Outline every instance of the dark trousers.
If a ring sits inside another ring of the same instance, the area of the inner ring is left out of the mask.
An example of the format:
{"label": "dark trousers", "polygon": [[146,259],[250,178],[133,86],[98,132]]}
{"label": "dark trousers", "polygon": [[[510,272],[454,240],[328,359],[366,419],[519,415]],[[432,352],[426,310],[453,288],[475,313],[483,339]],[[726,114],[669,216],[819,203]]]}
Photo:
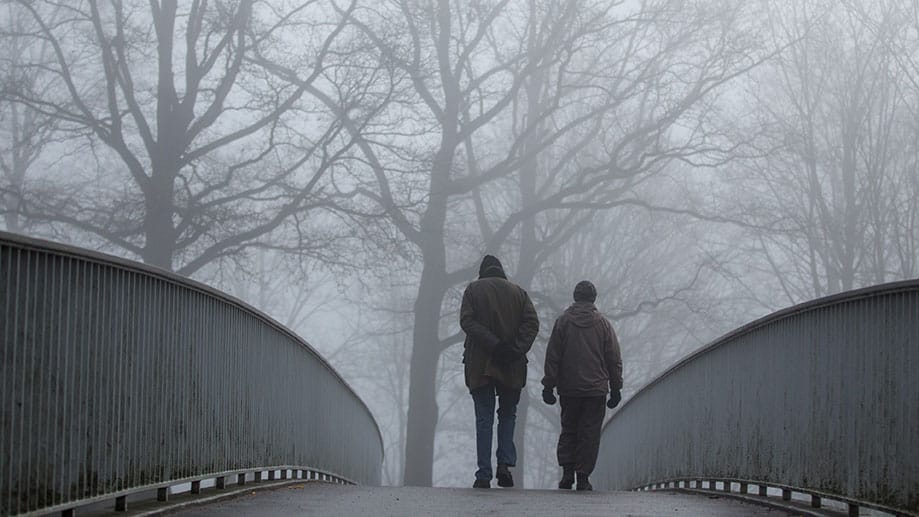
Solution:
{"label": "dark trousers", "polygon": [[605,408],[606,396],[590,397],[560,397],[561,415],[561,432],[558,443],[557,454],[559,465],[563,467],[573,467],[578,474],[590,475],[594,469],[599,449],[602,422],[605,414]]}
{"label": "dark trousers", "polygon": [[475,479],[491,480],[493,475],[491,456],[496,396],[498,404],[497,449],[496,453],[497,463],[512,466],[516,465],[516,452],[513,440],[516,416],[516,410],[520,397],[521,391],[491,384],[471,391],[474,404],[476,423],[477,467]]}

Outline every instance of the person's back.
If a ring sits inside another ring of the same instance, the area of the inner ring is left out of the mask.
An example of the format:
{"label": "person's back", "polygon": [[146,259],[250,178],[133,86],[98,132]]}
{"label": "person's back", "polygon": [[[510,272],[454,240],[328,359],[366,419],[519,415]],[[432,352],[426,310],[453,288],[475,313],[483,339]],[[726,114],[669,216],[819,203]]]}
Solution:
{"label": "person's back", "polygon": [[[621,376],[621,363],[613,346],[616,338],[610,323],[591,302],[575,302],[557,319],[556,326],[560,346],[554,346],[547,350],[547,362],[546,379],[557,388],[560,396],[605,396],[609,388],[611,375],[610,368],[619,368],[619,371],[613,371],[614,377]],[[614,348],[618,349],[618,342]]]}
{"label": "person's back", "polygon": [[498,401],[498,446],[496,452],[498,463],[495,473],[500,487],[511,487],[515,484],[509,469],[516,464],[516,451],[513,441],[516,411],[521,391],[526,381],[526,356],[538,332],[539,324],[537,314],[525,290],[508,280],[498,259],[487,254],[483,259],[479,271],[479,278],[468,285],[464,293],[460,313],[460,324],[466,335],[463,356],[465,379],[473,399],[476,421],[477,469],[473,486],[477,488],[489,488],[492,475],[491,452],[496,397]]}
{"label": "person's back", "polygon": [[597,457],[607,389],[611,396],[605,406],[612,408],[619,404],[622,384],[622,365],[618,341],[609,321],[601,315],[594,304],[597,294],[595,287],[588,280],[577,283],[574,292],[574,302],[556,321],[547,347],[543,381],[543,400],[552,406],[556,401],[554,391],[557,387],[561,402],[561,432],[558,443],[557,454],[559,465],[563,467],[563,475],[558,488],[571,489],[577,476],[577,490],[593,490],[588,478],[594,468]]}
{"label": "person's back", "polygon": [[[493,381],[497,381],[510,388],[522,388],[525,381],[526,369],[525,353],[529,350],[529,343],[516,344],[524,316],[531,318],[535,312],[525,291],[502,276],[490,276],[473,281],[467,288],[464,295],[461,313],[461,326],[467,333],[464,356],[467,387],[474,389]],[[518,353],[507,362],[494,361],[493,353],[497,350],[501,353]],[[502,342],[509,347],[501,347]]]}

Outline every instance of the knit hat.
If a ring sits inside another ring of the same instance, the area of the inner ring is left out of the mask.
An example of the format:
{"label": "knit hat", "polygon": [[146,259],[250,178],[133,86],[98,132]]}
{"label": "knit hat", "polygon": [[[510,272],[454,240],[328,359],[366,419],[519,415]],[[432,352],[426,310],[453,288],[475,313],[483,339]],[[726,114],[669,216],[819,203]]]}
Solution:
{"label": "knit hat", "polygon": [[575,287],[573,295],[575,302],[594,302],[597,297],[597,291],[594,285],[590,281],[584,280],[578,283]]}

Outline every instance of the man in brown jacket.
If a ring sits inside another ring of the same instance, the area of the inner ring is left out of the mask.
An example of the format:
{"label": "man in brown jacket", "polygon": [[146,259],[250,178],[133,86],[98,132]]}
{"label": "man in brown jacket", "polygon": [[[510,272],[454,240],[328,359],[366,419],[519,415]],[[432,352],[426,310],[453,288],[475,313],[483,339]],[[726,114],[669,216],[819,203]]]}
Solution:
{"label": "man in brown jacket", "polygon": [[466,384],[473,398],[476,420],[477,468],[473,488],[489,488],[492,475],[491,453],[496,396],[498,401],[497,452],[497,469],[494,473],[500,487],[512,487],[514,483],[509,468],[516,464],[516,452],[513,440],[517,405],[526,380],[527,362],[525,355],[530,349],[538,333],[539,325],[537,314],[526,291],[508,280],[499,260],[487,254],[482,261],[479,271],[479,279],[469,284],[464,293],[461,307],[460,324],[466,335],[463,358]]}
{"label": "man in brown jacket", "polygon": [[[604,405],[612,409],[621,401],[622,365],[618,340],[610,322],[601,315],[594,304],[598,292],[590,281],[581,281],[576,286],[573,294],[574,302],[555,322],[547,348],[543,381],[543,401],[551,406],[557,401],[553,391],[557,387],[561,403],[561,430],[557,450],[558,463],[563,469],[563,476],[558,485],[560,489],[571,489],[577,475],[577,490],[592,490],[589,477],[595,466],[599,448],[601,428],[605,412]],[[611,397],[606,401],[607,388]]]}

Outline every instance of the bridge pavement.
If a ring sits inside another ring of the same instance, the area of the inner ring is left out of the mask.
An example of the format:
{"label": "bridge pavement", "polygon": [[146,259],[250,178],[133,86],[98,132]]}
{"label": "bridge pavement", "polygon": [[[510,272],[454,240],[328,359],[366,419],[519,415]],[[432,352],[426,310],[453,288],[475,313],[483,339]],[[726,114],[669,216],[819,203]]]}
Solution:
{"label": "bridge pavement", "polygon": [[759,516],[778,517],[786,513],[727,498],[665,492],[584,492],[549,490],[490,489],[346,486],[312,482],[289,484],[278,489],[249,492],[235,498],[201,506],[193,506],[177,514],[191,516],[249,515],[254,516],[323,515],[368,517],[377,516],[417,516],[486,515],[544,517],[567,516],[710,516],[714,517]]}

